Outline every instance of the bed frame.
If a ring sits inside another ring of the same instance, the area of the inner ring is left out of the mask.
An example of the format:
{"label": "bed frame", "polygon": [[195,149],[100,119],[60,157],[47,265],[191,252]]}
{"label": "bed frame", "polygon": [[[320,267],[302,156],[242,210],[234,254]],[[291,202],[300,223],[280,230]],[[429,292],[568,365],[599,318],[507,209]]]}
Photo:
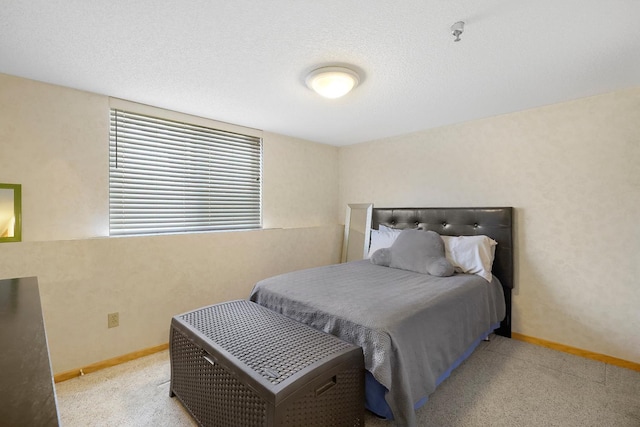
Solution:
{"label": "bed frame", "polygon": [[434,231],[442,235],[486,235],[498,242],[496,249],[492,272],[500,281],[502,285],[506,304],[506,315],[499,328],[495,332],[499,335],[511,338],[511,293],[514,286],[513,221],[513,207],[474,207],[472,208],[374,208],[372,215],[372,228],[378,229],[379,224],[395,228],[416,228]]}

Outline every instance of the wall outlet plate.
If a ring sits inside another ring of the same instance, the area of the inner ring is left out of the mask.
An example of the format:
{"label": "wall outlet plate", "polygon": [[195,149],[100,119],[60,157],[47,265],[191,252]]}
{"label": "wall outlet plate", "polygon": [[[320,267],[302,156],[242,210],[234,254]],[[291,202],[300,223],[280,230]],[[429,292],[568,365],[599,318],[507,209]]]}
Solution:
{"label": "wall outlet plate", "polygon": [[108,316],[108,328],[111,328],[119,326],[119,313],[117,312],[115,313],[109,313]]}

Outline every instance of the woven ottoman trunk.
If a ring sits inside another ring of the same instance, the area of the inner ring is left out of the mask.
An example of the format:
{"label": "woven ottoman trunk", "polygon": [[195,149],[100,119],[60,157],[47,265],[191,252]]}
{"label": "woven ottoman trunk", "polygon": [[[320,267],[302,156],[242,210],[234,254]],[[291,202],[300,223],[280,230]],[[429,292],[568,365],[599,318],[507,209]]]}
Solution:
{"label": "woven ottoman trunk", "polygon": [[236,426],[240,427],[261,426],[364,426],[364,370],[362,349],[335,337],[293,320],[247,300],[238,300],[206,307],[173,317],[170,332],[171,386],[170,395],[178,398],[201,426]]}

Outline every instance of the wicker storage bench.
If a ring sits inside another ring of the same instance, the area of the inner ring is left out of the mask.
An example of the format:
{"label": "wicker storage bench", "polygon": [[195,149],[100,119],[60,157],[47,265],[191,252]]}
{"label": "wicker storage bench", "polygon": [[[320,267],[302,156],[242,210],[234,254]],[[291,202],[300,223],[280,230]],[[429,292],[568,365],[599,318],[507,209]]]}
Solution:
{"label": "wicker storage bench", "polygon": [[170,332],[171,384],[170,395],[178,398],[201,426],[341,426],[364,426],[364,370],[362,349],[335,337],[302,324],[247,300],[239,300],[206,307],[173,317]]}

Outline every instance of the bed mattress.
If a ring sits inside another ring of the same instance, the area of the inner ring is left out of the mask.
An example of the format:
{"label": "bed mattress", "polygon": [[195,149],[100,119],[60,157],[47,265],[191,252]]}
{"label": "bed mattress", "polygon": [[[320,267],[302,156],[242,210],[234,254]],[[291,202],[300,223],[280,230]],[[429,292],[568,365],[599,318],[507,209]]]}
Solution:
{"label": "bed mattress", "polygon": [[375,265],[364,260],[292,272],[266,279],[256,284],[250,296],[251,300],[270,309],[362,347],[365,359],[365,367],[381,385],[387,389],[386,400],[399,425],[415,425],[414,404],[435,391],[439,378],[488,330],[505,317],[504,297],[500,282],[494,277],[491,283],[476,275],[459,274],[449,277],[438,277]]}

